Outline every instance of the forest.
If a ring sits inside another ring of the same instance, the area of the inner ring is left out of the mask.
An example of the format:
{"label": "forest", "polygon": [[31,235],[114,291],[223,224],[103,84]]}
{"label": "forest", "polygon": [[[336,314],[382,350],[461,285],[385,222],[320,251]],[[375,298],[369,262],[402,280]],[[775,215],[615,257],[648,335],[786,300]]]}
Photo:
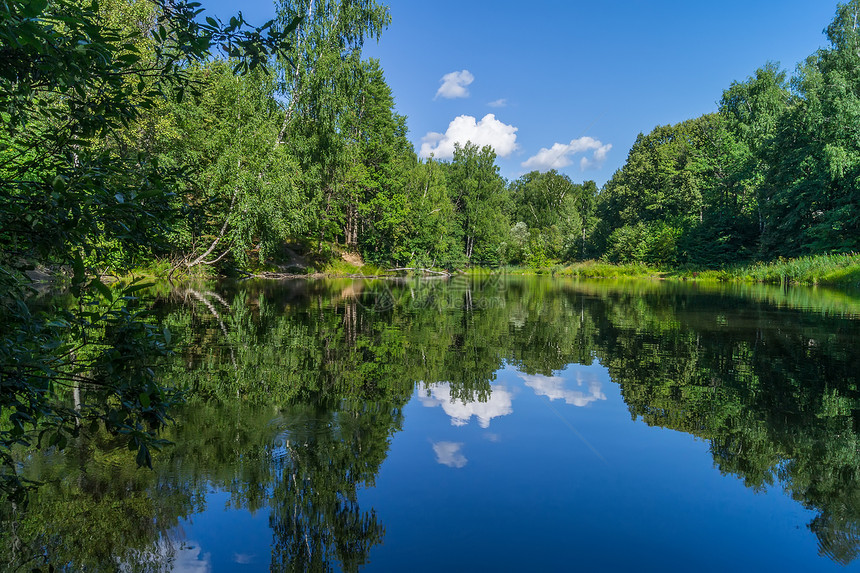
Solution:
{"label": "forest", "polygon": [[[18,14],[16,4],[7,4],[5,49],[2,105],[5,122],[2,170],[4,267],[56,269],[74,252],[88,273],[115,274],[150,266],[162,274],[186,273],[233,274],[268,268],[309,272],[351,251],[377,267],[461,268],[465,266],[525,265],[536,268],[591,259],[713,269],[733,264],[829,253],[850,253],[860,248],[860,143],[860,68],[858,2],[841,5],[826,32],[830,47],[811,55],[791,76],[772,62],[724,90],[716,112],[639,135],[625,164],[602,189],[555,171],[529,173],[511,182],[500,176],[494,149],[461,141],[451,161],[418,160],[379,61],[361,57],[364,40],[378,40],[390,21],[388,9],[380,2],[277,2],[278,17],[267,29],[282,34],[278,48],[267,51],[253,44],[220,46],[185,58],[168,9],[184,4],[110,0],[91,6],[86,27],[77,31],[112,60],[109,69],[82,69],[96,53],[40,53],[48,33],[59,34],[81,2],[41,2]],[[43,80],[49,72],[63,79],[51,85]],[[67,242],[53,253],[44,245]],[[219,24],[210,17],[202,28]],[[100,46],[92,33],[104,35]]]}

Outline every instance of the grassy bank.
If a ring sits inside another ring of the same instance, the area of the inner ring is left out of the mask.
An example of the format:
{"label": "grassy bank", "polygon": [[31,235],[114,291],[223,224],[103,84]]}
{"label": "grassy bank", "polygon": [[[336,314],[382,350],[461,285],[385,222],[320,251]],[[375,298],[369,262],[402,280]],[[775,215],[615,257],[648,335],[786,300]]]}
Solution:
{"label": "grassy bank", "polygon": [[684,279],[711,280],[726,282],[744,282],[788,285],[786,284],[860,287],[860,254],[852,253],[850,254],[834,254],[810,256],[793,259],[781,259],[767,263],[756,263],[749,265],[741,265],[720,270],[690,271],[692,270],[674,271],[668,275]]}
{"label": "grassy bank", "polygon": [[[514,266],[500,267],[499,272],[510,275],[519,276],[525,276],[546,275],[566,277],[615,279],[622,278],[653,278],[662,276],[660,270],[655,267],[637,263],[631,264],[615,264],[591,260],[565,266],[561,265],[554,265],[541,268]],[[469,274],[477,274],[483,271],[469,270]]]}
{"label": "grassy bank", "polygon": [[[504,274],[514,276],[541,276],[610,279],[634,278],[676,280],[707,282],[724,282],[836,286],[841,287],[860,287],[860,253],[820,255],[715,269],[678,268],[672,269],[660,268],[640,263],[616,264],[592,260],[565,265],[555,264],[539,268],[520,266],[503,266],[495,269],[475,267],[460,271],[472,276],[485,276],[493,274]],[[365,264],[359,257],[355,260],[333,257],[326,261],[318,262],[318,266],[290,269],[290,276],[327,277],[368,277],[413,275],[424,276],[422,272],[390,272],[388,268]],[[166,278],[170,265],[163,260],[144,268],[136,269],[132,275],[149,279]],[[270,267],[260,267],[251,272],[256,276],[275,278],[282,274],[284,266],[274,266]],[[195,278],[216,278],[207,272],[212,269],[202,269]]]}
{"label": "grassy bank", "polygon": [[[564,276],[586,278],[657,278],[671,280],[684,280],[774,284],[819,285],[849,287],[860,287],[860,253],[809,256],[793,259],[781,259],[773,262],[734,266],[716,270],[688,268],[662,269],[642,264],[615,264],[598,261],[586,261],[565,266],[555,265],[541,268],[523,267],[502,267],[498,271],[506,274],[531,276],[538,275]],[[478,273],[487,271],[470,271],[470,273]]]}

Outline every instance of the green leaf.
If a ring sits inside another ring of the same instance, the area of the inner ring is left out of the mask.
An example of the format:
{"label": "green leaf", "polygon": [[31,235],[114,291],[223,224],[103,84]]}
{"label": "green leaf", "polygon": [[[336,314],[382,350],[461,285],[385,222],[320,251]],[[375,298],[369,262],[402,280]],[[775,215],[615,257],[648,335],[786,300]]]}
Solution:
{"label": "green leaf", "polygon": [[166,344],[170,345],[171,341],[171,333],[170,331],[166,326],[163,330],[163,334]]}
{"label": "green leaf", "polygon": [[103,283],[97,278],[93,278],[90,283],[89,282],[90,286],[94,288],[106,299],[111,302],[113,301],[113,294],[109,287]]}
{"label": "green leaf", "polygon": [[85,279],[85,275],[86,273],[84,263],[82,258],[80,252],[76,252],[73,261],[73,272],[72,285],[78,285],[82,284]]}
{"label": "green leaf", "polygon": [[24,2],[23,8],[22,12],[25,18],[36,18],[47,8],[48,0],[29,0],[29,2]]}
{"label": "green leaf", "polygon": [[151,401],[150,395],[146,392],[142,392],[141,394],[140,392],[139,399],[141,404],[145,409],[150,407]]}
{"label": "green leaf", "polygon": [[139,467],[147,467],[150,469],[152,469],[151,455],[148,449],[145,445],[141,444],[136,458],[137,463]]}
{"label": "green leaf", "polygon": [[286,28],[283,33],[284,36],[291,34],[300,25],[304,18],[305,17],[296,17]]}
{"label": "green leaf", "polygon": [[58,174],[54,179],[52,185],[54,191],[59,194],[66,190],[67,184],[64,177]]}
{"label": "green leaf", "polygon": [[137,283],[127,286],[123,291],[123,295],[128,295],[141,290],[154,286],[155,283]]}

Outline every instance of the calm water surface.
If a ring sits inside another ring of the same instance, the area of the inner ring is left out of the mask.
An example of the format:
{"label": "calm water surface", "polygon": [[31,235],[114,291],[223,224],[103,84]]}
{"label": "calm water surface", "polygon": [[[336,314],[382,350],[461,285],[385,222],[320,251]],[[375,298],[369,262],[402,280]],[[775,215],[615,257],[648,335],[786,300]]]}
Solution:
{"label": "calm water surface", "polygon": [[13,570],[36,554],[67,570],[185,571],[354,570],[377,571],[596,571],[852,570],[860,568],[860,296],[819,290],[629,282],[583,282],[547,278],[474,281],[459,277],[450,281],[377,282],[369,281],[270,282],[210,285],[153,293],[157,316],[184,342],[176,361],[164,366],[164,378],[187,392],[187,403],[164,436],[176,444],[155,456],[155,471],[136,470],[132,456],[104,436],[76,442],[63,454],[21,456],[28,475],[47,482],[26,509],[17,508],[5,560]]}

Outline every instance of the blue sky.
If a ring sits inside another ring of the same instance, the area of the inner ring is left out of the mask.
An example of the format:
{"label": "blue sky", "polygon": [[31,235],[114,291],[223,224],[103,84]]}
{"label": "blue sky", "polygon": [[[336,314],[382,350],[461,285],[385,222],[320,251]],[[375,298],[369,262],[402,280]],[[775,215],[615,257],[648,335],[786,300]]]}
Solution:
{"label": "blue sky", "polygon": [[[527,2],[456,0],[389,0],[392,23],[379,42],[365,44],[365,56],[379,58],[395,97],[398,112],[408,117],[409,135],[417,150],[445,159],[455,140],[470,137],[496,146],[502,175],[511,180],[534,168],[558,167],[575,181],[593,179],[602,185],[622,165],[638,133],[714,111],[723,90],[735,80],[743,80],[768,61],[776,61],[789,71],[827,42],[822,31],[835,16],[836,0],[726,0],[715,2],[621,0],[598,2],[531,0]],[[270,0],[248,0],[241,4],[217,0],[202,0],[207,12],[224,18],[241,9],[250,22],[260,24],[275,13]]]}

